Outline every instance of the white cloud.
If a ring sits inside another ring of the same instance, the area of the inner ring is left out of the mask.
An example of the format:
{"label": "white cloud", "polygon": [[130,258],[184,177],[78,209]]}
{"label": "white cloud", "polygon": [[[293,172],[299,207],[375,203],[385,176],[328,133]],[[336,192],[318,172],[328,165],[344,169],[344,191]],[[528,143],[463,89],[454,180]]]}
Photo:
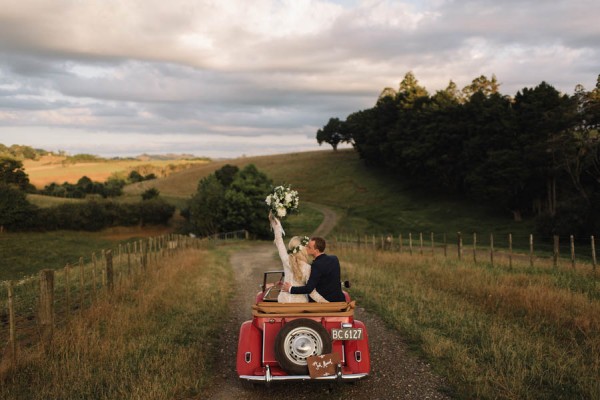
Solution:
{"label": "white cloud", "polygon": [[[595,85],[600,59],[600,25],[595,21],[600,11],[600,3],[590,0],[559,0],[554,2],[470,0],[335,0],[260,0],[249,2],[238,0],[80,0],[0,0],[0,126],[5,134],[13,127],[28,127],[41,140],[51,138],[56,142],[80,147],[88,137],[146,135],[150,144],[164,137],[163,147],[199,137],[211,137],[213,153],[220,146],[214,141],[220,138],[232,150],[237,143],[240,154],[266,136],[280,138],[301,134],[316,147],[315,131],[331,117],[345,118],[351,112],[372,106],[383,87],[396,87],[406,72],[412,71],[430,92],[444,88],[451,79],[461,88],[480,75],[496,75],[506,95],[545,81],[569,94],[579,82],[589,89]],[[305,146],[292,140],[265,140],[274,147]],[[247,139],[229,142],[227,136]]]}

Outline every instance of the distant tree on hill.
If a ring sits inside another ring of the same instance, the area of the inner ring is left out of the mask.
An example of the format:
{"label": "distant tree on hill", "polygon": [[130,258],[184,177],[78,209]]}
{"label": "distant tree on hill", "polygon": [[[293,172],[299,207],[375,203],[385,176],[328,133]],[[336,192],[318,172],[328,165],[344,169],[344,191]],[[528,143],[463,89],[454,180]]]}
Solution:
{"label": "distant tree on hill", "polygon": [[352,143],[352,138],[350,132],[347,128],[344,121],[341,121],[337,118],[331,118],[327,124],[323,128],[318,130],[316,136],[317,141],[320,146],[324,142],[330,144],[333,148],[334,151],[336,151],[339,143]]}
{"label": "distant tree on hill", "polygon": [[160,194],[159,190],[158,190],[155,188],[150,188],[143,192],[141,196],[142,198],[142,200],[148,200],[156,198],[158,198]]}

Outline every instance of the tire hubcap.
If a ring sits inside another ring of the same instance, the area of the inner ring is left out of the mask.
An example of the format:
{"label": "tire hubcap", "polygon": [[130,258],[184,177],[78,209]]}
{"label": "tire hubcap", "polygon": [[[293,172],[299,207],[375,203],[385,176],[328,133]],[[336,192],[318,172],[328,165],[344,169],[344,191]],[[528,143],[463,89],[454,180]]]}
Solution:
{"label": "tire hubcap", "polygon": [[320,354],[323,348],[323,344],[319,335],[314,330],[303,327],[292,330],[285,338],[285,352],[289,360],[299,365],[306,365],[308,356]]}

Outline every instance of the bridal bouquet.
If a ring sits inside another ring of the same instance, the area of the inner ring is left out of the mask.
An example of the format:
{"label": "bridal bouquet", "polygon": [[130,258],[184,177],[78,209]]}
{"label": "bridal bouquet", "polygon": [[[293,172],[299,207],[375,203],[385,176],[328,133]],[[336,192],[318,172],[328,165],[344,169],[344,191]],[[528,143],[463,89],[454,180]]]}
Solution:
{"label": "bridal bouquet", "polygon": [[273,189],[273,192],[266,197],[265,202],[274,215],[280,218],[285,217],[289,212],[297,210],[299,202],[298,192],[292,189],[288,186],[278,186]]}

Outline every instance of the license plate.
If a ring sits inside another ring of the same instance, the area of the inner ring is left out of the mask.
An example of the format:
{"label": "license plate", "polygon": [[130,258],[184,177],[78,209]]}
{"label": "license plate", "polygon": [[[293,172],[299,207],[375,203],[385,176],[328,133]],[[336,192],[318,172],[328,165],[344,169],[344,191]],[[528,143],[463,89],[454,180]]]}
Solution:
{"label": "license plate", "polygon": [[362,340],[363,336],[363,332],[362,328],[344,328],[340,329],[332,329],[331,334],[332,340]]}

